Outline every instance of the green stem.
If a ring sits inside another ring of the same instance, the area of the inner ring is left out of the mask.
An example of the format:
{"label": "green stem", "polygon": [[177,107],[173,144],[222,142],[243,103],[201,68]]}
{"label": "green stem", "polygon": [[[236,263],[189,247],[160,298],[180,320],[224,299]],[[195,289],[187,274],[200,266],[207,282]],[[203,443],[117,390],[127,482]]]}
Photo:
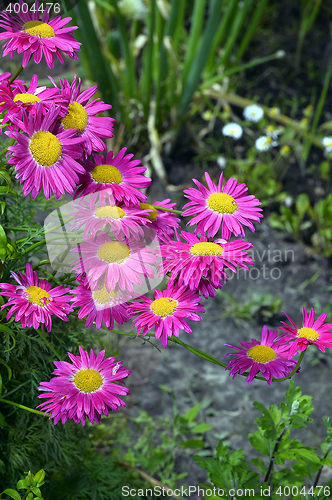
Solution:
{"label": "green stem", "polygon": [[181,215],[184,212],[180,210],[176,210],[163,207],[162,206],[158,206],[154,204],[151,205],[157,209],[173,213],[176,213]]}
{"label": "green stem", "polygon": [[278,379],[273,379],[273,381],[280,382],[286,380],[290,378],[295,374],[299,367],[303,359],[305,352],[306,351],[303,351],[300,356],[298,361],[295,367],[289,375],[285,377]]}
{"label": "green stem", "polygon": [[[76,216],[71,216],[67,219],[65,219],[59,224],[54,227],[47,230],[42,233],[45,235],[50,233],[62,227],[75,217]],[[16,241],[16,243],[21,243],[27,240],[29,238],[27,237]]]}
{"label": "green stem", "polygon": [[268,56],[262,57],[249,62],[244,64],[227,70],[207,80],[201,85],[200,84],[199,90],[205,89],[209,87],[213,84],[218,82],[226,77],[232,76],[232,75],[245,70],[270,61],[276,59],[280,58],[276,53]]}
{"label": "green stem", "polygon": [[[199,357],[208,361],[212,363],[226,368],[227,365],[216,358],[202,351],[183,342],[176,336],[172,335],[169,340],[175,343],[180,345]],[[279,379],[273,379],[272,382],[280,382],[290,378],[294,375],[301,363],[304,355],[304,351],[303,351],[295,367],[291,373],[286,377]],[[136,336],[135,332],[123,332],[115,330],[109,330],[105,328],[101,328],[104,330],[122,335],[131,336]],[[260,380],[267,381],[264,377],[257,376],[253,377]],[[239,373],[239,375],[247,377],[249,374],[249,372]],[[149,338],[155,336],[152,334],[146,334]],[[141,333],[137,337],[145,338],[145,336],[143,337]]]}
{"label": "green stem", "polygon": [[62,360],[62,359],[58,352],[56,350],[50,343],[46,338],[42,332],[41,333],[40,329],[36,329],[36,331],[42,339],[44,342],[55,355],[61,362]]}
{"label": "green stem", "polygon": [[[320,97],[316,110],[311,129],[311,136],[315,135],[317,127],[323,108],[326,98],[330,83],[331,76],[332,72],[332,65],[329,64],[326,71],[323,88]],[[309,137],[306,143],[302,156],[304,161],[305,163],[308,158],[310,152],[312,141]]]}
{"label": "green stem", "polygon": [[44,416],[49,416],[49,414],[31,408],[5,399],[0,398],[0,401],[17,407],[24,410],[29,411],[33,413],[38,414]]}
{"label": "green stem", "polygon": [[10,78],[9,83],[9,84],[13,83],[13,82],[18,76],[22,71],[23,70],[23,66],[21,65],[14,75]]}
{"label": "green stem", "polygon": [[125,21],[120,11],[116,0],[110,0],[110,2],[115,11],[120,34],[120,40],[123,52],[125,63],[126,85],[126,93],[128,98],[134,98],[136,94],[137,88],[135,66],[135,64],[129,44],[127,31]]}

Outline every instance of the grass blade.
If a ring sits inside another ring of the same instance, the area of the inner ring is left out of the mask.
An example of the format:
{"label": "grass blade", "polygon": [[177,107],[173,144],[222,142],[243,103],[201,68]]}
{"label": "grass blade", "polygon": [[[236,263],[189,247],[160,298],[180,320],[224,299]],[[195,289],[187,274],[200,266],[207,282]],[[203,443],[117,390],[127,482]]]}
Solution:
{"label": "grass blade", "polygon": [[200,48],[192,64],[183,90],[178,109],[178,116],[180,120],[183,120],[184,116],[187,111],[193,95],[198,86],[201,75],[207,62],[206,55],[210,52],[221,17],[221,7],[220,0],[212,0],[211,5],[210,3],[209,17],[205,28],[203,37]]}

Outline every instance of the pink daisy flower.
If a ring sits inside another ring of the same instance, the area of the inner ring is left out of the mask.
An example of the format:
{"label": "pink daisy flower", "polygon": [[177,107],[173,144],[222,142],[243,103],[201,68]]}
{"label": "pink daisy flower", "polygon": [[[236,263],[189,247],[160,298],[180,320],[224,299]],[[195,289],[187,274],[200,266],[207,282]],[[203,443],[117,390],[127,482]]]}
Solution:
{"label": "pink daisy flower", "polygon": [[84,236],[95,236],[98,231],[111,229],[117,239],[122,240],[126,238],[132,238],[137,239],[144,237],[143,227],[152,223],[144,217],[149,215],[149,210],[143,211],[136,207],[127,207],[121,203],[116,204],[114,200],[106,202],[102,205],[96,203],[96,196],[92,194],[87,201],[86,198],[80,199],[78,204],[72,207],[78,211],[68,214],[76,217],[70,222],[72,230],[77,230],[83,226],[84,230]]}
{"label": "pink daisy flower", "polygon": [[291,318],[285,313],[292,326],[282,321],[283,327],[277,327],[285,332],[280,337],[280,351],[284,352],[290,358],[294,356],[298,350],[303,351],[307,349],[308,345],[313,344],[317,346],[320,351],[325,352],[325,348],[332,348],[332,323],[324,323],[328,314],[325,313],[321,314],[316,321],[314,321],[315,315],[314,309],[312,308],[309,315],[308,314],[305,307],[303,307],[303,319],[301,328],[298,328]]}
{"label": "pink daisy flower", "polygon": [[82,284],[70,292],[77,296],[73,299],[73,306],[75,307],[82,306],[78,313],[78,318],[81,319],[87,316],[85,327],[89,327],[96,320],[96,328],[99,330],[104,322],[105,327],[109,329],[114,329],[114,320],[121,324],[127,321],[130,317],[127,311],[127,306],[119,293],[114,290],[107,291],[105,286],[92,292],[89,286]]}
{"label": "pink daisy flower", "polygon": [[200,239],[195,235],[188,232],[182,231],[181,236],[185,239],[187,243],[182,243],[178,238],[178,241],[173,241],[161,247],[163,274],[171,273],[171,280],[174,282],[178,280],[179,285],[184,285],[190,288],[190,290],[199,290],[206,298],[210,295],[209,290],[206,290],[207,281],[212,284],[212,296],[216,295],[215,288],[220,288],[228,278],[224,270],[227,267],[236,273],[237,266],[248,270],[246,263],[253,264],[253,261],[246,251],[254,245],[238,240],[227,243],[219,239],[213,242],[209,242],[207,238],[202,235]]}
{"label": "pink daisy flower", "polygon": [[56,121],[61,110],[53,104],[47,114],[43,117],[41,105],[36,106],[36,116],[23,114],[23,120],[15,120],[15,125],[19,126],[23,133],[12,131],[5,132],[9,136],[19,142],[7,149],[12,155],[8,161],[9,165],[15,165],[16,175],[23,187],[23,192],[26,196],[29,192],[34,199],[42,189],[46,198],[50,198],[53,192],[57,199],[66,192],[72,194],[79,180],[77,173],[84,173],[84,167],[75,160],[81,158],[82,149],[79,143],[83,140],[75,136],[77,131],[72,129],[61,132],[57,130]]}
{"label": "pink daisy flower", "polygon": [[[93,86],[86,90],[80,93],[81,80],[75,75],[71,86],[66,79],[60,80],[60,88],[61,92],[69,102],[67,110],[67,115],[63,118],[61,122],[63,129],[67,129],[76,128],[79,136],[83,139],[83,146],[86,152],[86,156],[90,155],[93,151],[107,151],[106,145],[102,138],[109,138],[113,137],[113,126],[114,118],[106,117],[98,117],[96,115],[112,108],[112,106],[105,103],[98,98],[89,103],[90,98],[98,91],[97,86]],[[50,77],[54,85],[58,88],[54,80]]]}
{"label": "pink daisy flower", "polygon": [[9,72],[5,72],[0,75],[0,82],[1,84],[8,83],[11,77],[11,73]]}
{"label": "pink daisy flower", "polygon": [[[6,110],[8,110],[3,120],[3,124],[16,118],[22,120],[23,113],[35,114],[35,103],[40,101],[43,116],[49,110],[52,104],[61,105],[64,101],[64,97],[57,95],[60,90],[54,89],[47,89],[47,87],[37,87],[38,83],[38,79],[37,75],[33,75],[28,89],[23,81],[15,81],[12,85],[8,86],[4,84],[0,85],[0,113]],[[60,116],[65,116],[64,106],[60,112]]]}
{"label": "pink daisy flower", "polygon": [[0,34],[0,40],[7,40],[3,46],[4,49],[3,56],[10,54],[10,58],[12,58],[16,50],[19,54],[23,53],[22,66],[25,68],[32,55],[36,64],[40,63],[43,53],[48,67],[52,69],[54,66],[54,53],[58,58],[63,65],[64,63],[60,50],[61,51],[74,59],[79,59],[75,51],[80,51],[80,47],[81,43],[77,42],[70,33],[79,27],[63,27],[71,20],[70,16],[61,20],[61,16],[57,16],[53,19],[49,21],[49,7],[46,8],[40,21],[39,4],[38,0],[34,3],[35,9],[33,13],[31,9],[24,13],[24,4],[23,0],[19,0],[20,8],[17,15],[13,15],[5,11],[0,14],[0,25],[5,31]]}
{"label": "pink daisy flower", "polygon": [[115,240],[103,232],[79,245],[78,250],[74,249],[71,251],[80,251],[80,258],[74,264],[74,268],[80,273],[85,272],[90,286],[94,290],[105,285],[108,292],[118,286],[121,291],[126,292],[134,292],[133,285],[142,285],[142,278],[154,278],[154,271],[151,265],[157,265],[157,261],[156,252],[150,249],[145,247],[143,243],[132,240],[126,240],[126,242]]}
{"label": "pink daisy flower", "polygon": [[93,423],[101,424],[101,414],[108,416],[110,410],[118,411],[126,405],[119,396],[129,395],[129,389],[123,386],[122,380],[132,372],[123,368],[121,361],[117,363],[115,357],[104,358],[106,351],[102,350],[96,358],[91,348],[90,355],[79,346],[79,356],[68,353],[72,363],[64,361],[54,361],[56,368],[51,374],[57,375],[48,382],[41,382],[38,390],[46,392],[37,398],[49,399],[36,407],[50,413],[50,418],[54,418],[54,426],[60,421],[64,424],[69,419],[73,419],[76,424],[80,422],[84,426],[87,418]]}
{"label": "pink daisy flower", "polygon": [[242,374],[249,369],[249,374],[246,379],[249,386],[258,372],[260,371],[270,386],[273,378],[278,379],[289,375],[290,371],[294,369],[297,363],[296,361],[288,359],[282,355],[276,342],[278,335],[277,331],[269,330],[267,326],[263,326],[261,337],[260,342],[253,338],[251,342],[239,342],[244,347],[242,348],[228,344],[223,344],[236,350],[236,352],[226,354],[223,358],[230,356],[236,356],[226,365],[226,370],[230,369],[230,373],[234,379],[237,374]]}
{"label": "pink daisy flower", "polygon": [[94,163],[88,160],[85,166],[85,173],[80,179],[81,186],[76,191],[74,198],[96,192],[99,192],[100,205],[103,205],[108,196],[112,195],[116,201],[124,202],[126,206],[132,205],[139,206],[140,202],[146,202],[146,197],[139,189],[147,188],[151,183],[151,179],[142,175],[147,169],[142,166],[138,166],[141,160],[131,160],[134,154],[129,154],[125,156],[126,148],[122,148],[117,155],[113,157],[113,151],[108,153],[105,160],[104,155],[93,155],[94,159]]}
{"label": "pink daisy flower", "polygon": [[39,279],[37,273],[32,270],[32,266],[28,263],[26,266],[26,274],[11,272],[11,275],[19,285],[13,285],[6,283],[0,283],[0,287],[3,296],[9,297],[9,301],[1,307],[1,310],[8,306],[12,306],[6,315],[7,321],[15,312],[15,322],[21,321],[22,327],[32,327],[36,329],[41,325],[46,327],[49,333],[52,327],[52,321],[51,316],[55,315],[63,321],[68,321],[67,315],[74,310],[68,303],[73,299],[68,295],[64,295],[71,290],[63,285],[53,288],[49,282],[45,279]]}
{"label": "pink daisy flower", "polygon": [[243,225],[247,226],[251,231],[255,231],[254,227],[251,221],[258,221],[263,215],[259,213],[262,209],[257,207],[262,203],[252,195],[246,195],[247,188],[244,183],[238,184],[236,179],[230,178],[222,188],[223,178],[222,172],[217,187],[206,171],[205,176],[208,188],[194,178],[193,181],[199,189],[191,188],[184,190],[185,196],[191,200],[182,208],[190,207],[183,212],[183,216],[194,216],[187,224],[192,225],[197,224],[196,234],[201,233],[203,236],[207,231],[207,237],[214,237],[222,225],[222,238],[228,241],[232,233],[236,236],[245,237]]}
{"label": "pink daisy flower", "polygon": [[146,203],[141,203],[140,205],[141,209],[145,210],[149,210],[149,215],[144,216],[152,222],[149,226],[144,229],[146,239],[154,239],[157,233],[158,238],[164,241],[168,241],[167,237],[169,238],[173,237],[175,232],[180,226],[180,219],[173,213],[158,209],[154,206],[159,206],[164,207],[168,209],[173,209],[176,207],[176,203],[168,203],[172,200],[166,199],[162,201],[156,201],[152,204]]}
{"label": "pink daisy flower", "polygon": [[137,328],[137,336],[143,330],[142,334],[143,338],[150,329],[155,328],[155,338],[160,339],[164,348],[166,348],[168,337],[174,336],[179,337],[179,328],[190,334],[193,332],[185,319],[200,321],[203,319],[196,313],[205,312],[203,308],[199,303],[202,299],[194,292],[189,290],[184,286],[180,287],[169,282],[166,289],[162,291],[155,289],[155,301],[145,296],[141,296],[144,302],[135,302],[130,305],[129,312],[133,315],[138,314],[134,320],[134,323]]}

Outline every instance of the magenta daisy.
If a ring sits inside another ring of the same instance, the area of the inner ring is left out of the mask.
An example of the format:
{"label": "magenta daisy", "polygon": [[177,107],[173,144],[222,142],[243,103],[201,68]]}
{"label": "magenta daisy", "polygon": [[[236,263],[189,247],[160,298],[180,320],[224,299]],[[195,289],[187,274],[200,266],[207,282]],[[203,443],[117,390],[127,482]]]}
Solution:
{"label": "magenta daisy", "polygon": [[51,374],[57,375],[48,382],[41,382],[38,390],[46,392],[37,398],[49,399],[36,407],[50,413],[50,418],[54,418],[54,425],[61,421],[63,425],[69,419],[73,419],[76,424],[80,422],[84,426],[87,418],[93,423],[101,424],[101,414],[108,416],[110,410],[118,411],[126,405],[119,396],[129,395],[129,389],[123,386],[122,380],[132,372],[123,368],[121,361],[117,363],[115,357],[104,358],[106,351],[102,350],[96,358],[91,348],[90,355],[79,346],[79,356],[68,353],[72,363],[64,361],[54,361],[56,368]]}
{"label": "magenta daisy", "polygon": [[201,321],[203,319],[196,313],[205,312],[203,308],[199,303],[202,300],[197,293],[189,290],[184,286],[180,287],[169,282],[166,289],[162,291],[155,289],[155,299],[153,300],[145,296],[141,297],[144,302],[133,302],[129,308],[129,312],[133,315],[138,314],[134,320],[134,323],[137,328],[137,336],[142,331],[143,338],[149,330],[155,328],[155,338],[160,339],[164,348],[166,348],[168,337],[174,336],[179,337],[179,329],[183,329],[186,332],[191,334],[192,330],[185,320]]}
{"label": "magenta daisy", "polygon": [[155,201],[153,204],[145,203],[140,204],[141,209],[145,210],[149,210],[149,215],[144,216],[152,222],[144,229],[145,237],[153,240],[157,233],[158,238],[164,241],[168,241],[168,238],[173,237],[175,232],[180,226],[180,219],[175,214],[156,208],[159,206],[168,209],[173,209],[176,207],[176,203],[169,203],[171,199],[166,199],[162,201]]}
{"label": "magenta daisy", "polygon": [[15,120],[15,125],[19,126],[21,130],[27,134],[11,131],[5,133],[19,143],[7,148],[12,155],[8,161],[9,165],[15,165],[16,178],[20,179],[24,195],[31,193],[31,197],[35,198],[42,189],[47,200],[54,192],[56,199],[66,192],[72,194],[79,180],[77,173],[84,173],[84,168],[76,159],[81,158],[82,149],[79,143],[83,140],[75,136],[76,130],[71,129],[60,133],[55,125],[61,109],[52,105],[47,115],[43,116],[40,103],[36,108],[36,116],[23,114],[23,120]]}
{"label": "magenta daisy", "polygon": [[78,318],[81,319],[87,316],[85,327],[90,327],[95,320],[96,322],[96,328],[99,330],[104,322],[105,327],[109,329],[114,329],[114,319],[117,323],[122,324],[127,321],[130,317],[127,311],[127,304],[124,303],[125,299],[123,300],[120,293],[113,290],[107,291],[104,284],[102,288],[99,288],[92,292],[89,286],[82,284],[70,292],[77,296],[73,299],[73,306],[76,307],[81,306],[81,307],[78,313]]}
{"label": "magenta daisy", "polygon": [[8,306],[11,307],[6,316],[7,320],[15,313],[15,322],[21,321],[23,328],[28,327],[32,327],[36,329],[41,325],[46,327],[49,333],[52,327],[52,321],[51,316],[55,315],[64,321],[68,321],[67,315],[74,310],[69,304],[72,299],[71,295],[65,295],[71,290],[61,285],[52,289],[51,284],[45,279],[39,279],[37,273],[32,270],[32,266],[28,263],[26,266],[26,274],[11,272],[11,275],[19,285],[13,285],[6,283],[0,283],[0,289],[2,289],[2,296],[9,297],[9,301],[1,307],[1,310]]}
{"label": "magenta daisy", "polygon": [[99,192],[100,203],[102,206],[111,194],[117,202],[124,202],[126,206],[134,205],[139,206],[140,202],[146,202],[146,197],[139,189],[147,188],[151,183],[151,179],[142,175],[147,169],[142,166],[138,166],[141,160],[131,160],[133,154],[125,155],[126,148],[122,148],[117,155],[113,157],[113,151],[108,153],[105,160],[104,155],[93,155],[94,162],[88,161],[85,165],[86,172],[80,179],[81,185],[76,192],[74,198],[96,192]]}
{"label": "magenta daisy", "polygon": [[[80,93],[81,80],[75,75],[71,86],[65,78],[59,79],[61,92],[69,102],[66,115],[61,122],[63,129],[67,129],[76,128],[79,136],[83,139],[83,146],[87,155],[89,155],[94,151],[100,152],[107,150],[105,142],[102,139],[113,137],[113,125],[114,119],[109,117],[98,117],[97,114],[104,112],[112,108],[112,106],[105,103],[98,98],[89,103],[90,98],[98,91],[97,86],[93,86],[86,90]],[[54,79],[50,78],[55,86],[56,86]]]}
{"label": "magenta daisy", "polygon": [[178,280],[179,285],[184,285],[188,287],[192,290],[198,290],[206,297],[211,296],[206,289],[207,281],[212,284],[212,296],[216,295],[215,288],[220,288],[228,278],[224,270],[227,267],[236,273],[237,266],[248,270],[246,263],[253,265],[253,261],[246,251],[254,245],[238,240],[230,242],[225,242],[219,239],[211,243],[203,235],[199,240],[196,235],[182,230],[181,235],[188,242],[173,241],[161,247],[163,274],[171,273],[171,281]]}
{"label": "magenta daisy", "polygon": [[307,349],[308,345],[312,344],[316,345],[324,354],[326,348],[332,348],[332,323],[325,323],[327,315],[326,313],[321,314],[315,322],[315,310],[312,308],[309,315],[303,306],[303,319],[301,328],[298,328],[291,318],[285,313],[292,326],[282,321],[283,327],[277,327],[285,332],[280,337],[280,351],[284,352],[290,358],[296,354],[296,351],[303,351]]}
{"label": "magenta daisy", "polygon": [[[37,102],[41,103],[42,114],[45,115],[50,108],[52,103],[59,105],[64,104],[64,96],[58,95],[59,89],[47,89],[47,87],[38,87],[38,79],[37,75],[33,75],[28,89],[23,81],[15,81],[12,85],[8,86],[4,84],[0,85],[0,113],[7,110],[6,114],[2,122],[13,121],[13,118],[17,118],[21,120],[24,112],[26,112],[35,115],[35,103]],[[64,105],[60,113],[61,116],[65,116]]]}
{"label": "magenta daisy", "polygon": [[69,214],[75,217],[71,222],[71,230],[77,230],[83,226],[84,230],[84,236],[95,236],[98,231],[111,229],[117,239],[122,240],[126,238],[132,238],[137,239],[144,237],[143,227],[152,223],[144,217],[149,215],[149,210],[143,211],[136,207],[127,207],[121,203],[116,204],[114,200],[102,205],[96,203],[96,196],[92,195],[86,202],[86,197],[80,199],[78,204],[72,207],[77,211]]}
{"label": "magenta daisy", "polygon": [[277,344],[275,343],[278,337],[278,332],[270,330],[265,325],[262,330],[261,338],[260,342],[253,338],[251,342],[239,342],[244,347],[242,348],[228,344],[223,345],[233,348],[236,352],[226,354],[223,358],[230,356],[236,356],[226,365],[226,370],[230,369],[230,373],[234,379],[237,374],[242,374],[249,369],[249,374],[246,379],[249,386],[258,372],[260,371],[270,386],[273,378],[278,379],[289,375],[290,371],[294,369],[297,363],[296,361],[288,359],[282,355]]}
{"label": "magenta daisy", "polygon": [[[95,238],[91,238],[85,242],[79,245],[80,259],[74,264],[74,268],[80,273],[85,272],[90,286],[94,290],[105,285],[108,292],[118,286],[122,292],[134,292],[133,285],[142,285],[142,278],[154,278],[154,271],[151,265],[157,265],[157,259],[156,252],[151,249],[145,247],[143,243],[133,240],[120,241],[112,239],[107,233],[100,232]],[[78,251],[76,248],[71,251]]]}
{"label": "magenta daisy", "polygon": [[61,51],[72,58],[79,59],[75,51],[80,51],[80,47],[81,43],[77,42],[70,33],[79,27],[64,27],[72,19],[69,17],[62,19],[58,16],[51,20],[49,18],[49,6],[43,11],[42,19],[40,19],[39,6],[38,0],[34,4],[35,10],[30,9],[24,14],[27,4],[19,0],[20,7],[17,15],[13,15],[5,11],[0,14],[0,25],[5,31],[0,34],[0,40],[5,40],[3,56],[10,54],[10,58],[12,58],[16,50],[19,54],[23,53],[22,64],[23,68],[26,66],[32,55],[36,64],[40,62],[44,53],[46,62],[49,68],[54,68],[54,54],[58,57],[59,61],[64,64]]}
{"label": "magenta daisy", "polygon": [[1,84],[8,83],[11,77],[11,73],[7,72],[5,72],[0,75],[0,82]]}
{"label": "magenta daisy", "polygon": [[204,235],[207,231],[207,237],[214,237],[222,225],[222,238],[228,241],[232,233],[236,236],[245,237],[243,225],[247,226],[251,231],[255,231],[254,227],[251,221],[258,221],[263,215],[259,213],[262,209],[257,207],[262,203],[252,195],[246,195],[247,188],[244,183],[238,184],[236,179],[230,178],[222,188],[223,178],[222,172],[217,187],[208,174],[206,171],[205,176],[208,188],[194,178],[193,181],[199,189],[191,188],[184,190],[185,196],[191,200],[182,208],[190,207],[183,212],[183,216],[195,216],[187,223],[190,225],[198,224],[195,233]]}

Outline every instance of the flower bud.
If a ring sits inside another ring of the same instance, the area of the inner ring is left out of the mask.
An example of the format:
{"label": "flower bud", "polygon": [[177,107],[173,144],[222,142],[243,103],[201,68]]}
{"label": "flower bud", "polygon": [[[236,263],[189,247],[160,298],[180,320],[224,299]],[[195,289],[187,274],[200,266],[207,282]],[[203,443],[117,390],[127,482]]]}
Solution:
{"label": "flower bud", "polygon": [[291,152],[291,148],[287,145],[284,145],[280,150],[281,157],[282,156],[289,156],[290,152]]}
{"label": "flower bud", "polygon": [[44,480],[45,476],[45,471],[42,469],[40,470],[34,475],[34,479],[35,479],[37,483],[40,483]]}

